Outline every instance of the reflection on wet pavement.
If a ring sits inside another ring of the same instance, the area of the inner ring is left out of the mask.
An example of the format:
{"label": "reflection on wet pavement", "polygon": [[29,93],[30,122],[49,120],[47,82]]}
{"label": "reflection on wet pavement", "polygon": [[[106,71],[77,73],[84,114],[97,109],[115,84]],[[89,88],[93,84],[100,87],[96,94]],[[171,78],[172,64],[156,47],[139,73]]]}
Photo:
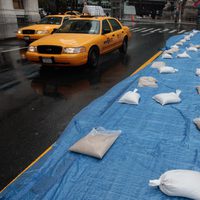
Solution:
{"label": "reflection on wet pavement", "polygon": [[25,57],[26,49],[20,49],[15,51],[1,52],[0,55],[1,60],[0,61],[0,90],[12,87],[27,79],[29,79],[34,75],[32,74],[37,73],[38,69],[39,69],[39,65],[34,64],[29,67],[30,63],[30,62],[26,60],[26,55]]}
{"label": "reflection on wet pavement", "polygon": [[[113,69],[116,74],[123,74],[123,70],[125,70],[126,70],[126,67],[123,69],[123,65],[128,64],[129,56],[124,57],[119,55],[118,53],[114,53],[114,60],[107,62],[105,55],[104,60],[98,68],[92,70],[86,67],[82,67],[58,69],[55,68],[41,67],[39,75],[33,78],[31,84],[32,89],[38,94],[41,95],[55,97],[61,97],[65,99],[69,98],[71,96],[75,93],[82,92],[89,89],[91,86],[100,85],[102,79],[105,83],[105,77],[112,77]],[[112,65],[112,68],[108,67]]]}
{"label": "reflection on wet pavement", "polygon": [[87,89],[91,85],[99,83],[101,74],[99,70],[88,70],[83,68],[79,69],[62,69],[58,70],[54,69],[45,69],[41,68],[39,75],[33,78],[31,84],[31,86],[36,93],[40,95],[56,97],[60,97],[67,98],[73,94],[79,91],[83,91]]}

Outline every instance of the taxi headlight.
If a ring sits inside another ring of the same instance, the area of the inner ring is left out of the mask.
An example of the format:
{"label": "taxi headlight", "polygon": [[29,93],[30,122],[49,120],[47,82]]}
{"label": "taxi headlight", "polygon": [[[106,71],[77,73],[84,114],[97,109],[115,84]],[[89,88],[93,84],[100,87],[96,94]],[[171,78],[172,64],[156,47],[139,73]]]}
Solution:
{"label": "taxi headlight", "polygon": [[38,30],[37,29],[36,34],[48,34],[50,32],[47,30]]}
{"label": "taxi headlight", "polygon": [[18,30],[18,34],[22,34],[22,30]]}
{"label": "taxi headlight", "polygon": [[29,46],[28,49],[29,52],[37,52],[37,47],[33,46]]}
{"label": "taxi headlight", "polygon": [[86,52],[86,51],[85,47],[75,47],[73,48],[65,48],[63,49],[63,53],[70,54],[76,54]]}

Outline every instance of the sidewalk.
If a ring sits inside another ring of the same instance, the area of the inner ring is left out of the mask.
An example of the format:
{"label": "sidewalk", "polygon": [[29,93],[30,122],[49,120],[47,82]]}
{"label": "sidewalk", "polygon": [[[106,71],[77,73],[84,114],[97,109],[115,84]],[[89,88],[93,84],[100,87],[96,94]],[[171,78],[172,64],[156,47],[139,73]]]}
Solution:
{"label": "sidewalk", "polygon": [[[174,20],[160,19],[153,19],[149,17],[143,18],[139,18],[136,16],[135,15],[134,20],[133,22],[131,19],[124,19],[120,21],[125,22],[129,22],[133,23],[131,22],[142,23],[157,24],[161,23],[162,24],[175,24]],[[196,22],[194,21],[183,21],[179,24],[189,25],[196,25]],[[176,23],[178,24],[180,23]]]}

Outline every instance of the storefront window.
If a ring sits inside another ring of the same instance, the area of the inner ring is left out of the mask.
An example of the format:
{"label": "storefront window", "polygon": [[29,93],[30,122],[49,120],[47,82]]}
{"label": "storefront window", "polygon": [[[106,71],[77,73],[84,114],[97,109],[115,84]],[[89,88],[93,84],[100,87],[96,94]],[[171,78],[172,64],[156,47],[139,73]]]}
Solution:
{"label": "storefront window", "polygon": [[24,9],[23,2],[23,0],[13,0],[13,3],[14,9]]}

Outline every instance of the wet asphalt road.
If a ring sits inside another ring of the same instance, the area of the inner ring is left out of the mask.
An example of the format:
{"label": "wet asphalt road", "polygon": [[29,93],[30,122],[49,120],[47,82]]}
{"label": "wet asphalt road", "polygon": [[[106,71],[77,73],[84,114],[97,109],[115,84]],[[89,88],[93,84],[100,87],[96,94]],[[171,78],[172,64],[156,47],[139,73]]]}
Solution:
{"label": "wet asphalt road", "polygon": [[[178,27],[172,24],[135,24],[134,28],[130,22],[130,26],[134,35],[129,43],[128,56],[122,57],[117,51],[104,56],[101,60],[99,68],[94,71],[89,70],[85,67],[70,68],[62,69],[48,69],[40,68],[40,65],[28,62],[25,57],[26,47],[24,43],[14,39],[10,40],[0,41],[0,150],[1,154],[0,169],[0,190],[5,186],[51,145],[52,145],[63,131],[74,115],[96,98],[102,95],[113,86],[128,76],[163,47],[166,41],[170,36],[174,35],[183,30],[188,31],[196,27],[189,25]],[[149,32],[157,29],[161,29],[151,33]]]}

